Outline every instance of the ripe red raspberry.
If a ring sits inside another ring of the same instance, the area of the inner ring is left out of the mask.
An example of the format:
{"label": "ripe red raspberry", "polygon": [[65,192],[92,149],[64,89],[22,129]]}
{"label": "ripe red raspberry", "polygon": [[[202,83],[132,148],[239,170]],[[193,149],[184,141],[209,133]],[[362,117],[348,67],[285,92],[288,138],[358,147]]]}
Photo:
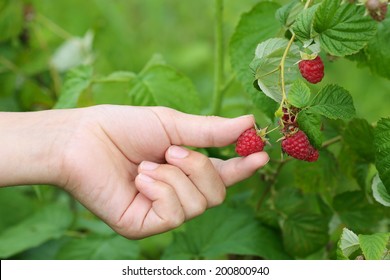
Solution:
{"label": "ripe red raspberry", "polygon": [[324,65],[319,55],[315,59],[309,60],[301,60],[299,63],[299,69],[303,77],[309,82],[314,84],[320,82],[324,76]]}
{"label": "ripe red raspberry", "polygon": [[312,162],[317,160],[319,155],[317,150],[311,145],[308,138],[305,133],[301,130],[300,130],[294,134],[287,136],[282,142],[282,148],[284,152],[293,157],[297,159]]}
{"label": "ripe red raspberry", "polygon": [[387,0],[367,0],[365,4],[367,10],[371,17],[375,20],[379,22],[382,21],[386,18],[388,2]]}
{"label": "ripe red raspberry", "polygon": [[245,131],[241,134],[237,140],[236,145],[236,149],[235,149],[238,155],[243,156],[247,156],[253,153],[263,151],[263,149],[265,145],[265,140],[259,135],[257,130],[254,128],[250,128]]}

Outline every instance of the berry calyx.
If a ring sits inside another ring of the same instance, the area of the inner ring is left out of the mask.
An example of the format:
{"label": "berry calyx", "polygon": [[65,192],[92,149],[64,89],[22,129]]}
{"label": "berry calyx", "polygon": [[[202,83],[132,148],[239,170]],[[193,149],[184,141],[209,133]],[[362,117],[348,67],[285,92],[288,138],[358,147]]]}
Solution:
{"label": "berry calyx", "polygon": [[300,61],[298,65],[302,76],[309,82],[315,84],[319,82],[323,79],[324,75],[324,65],[320,57],[321,56],[317,56],[313,59],[305,59]]}
{"label": "berry calyx", "polygon": [[258,130],[254,128],[250,128],[243,132],[238,138],[236,143],[236,147],[235,149],[237,154],[241,156],[247,156],[253,153],[263,151],[266,141],[264,137],[265,133],[265,130]]}
{"label": "berry calyx", "polygon": [[284,136],[286,137],[282,142],[282,148],[284,152],[293,157],[297,159],[306,161],[313,162],[317,160],[319,156],[318,151],[311,145],[307,136],[302,130],[298,130],[296,133]]}

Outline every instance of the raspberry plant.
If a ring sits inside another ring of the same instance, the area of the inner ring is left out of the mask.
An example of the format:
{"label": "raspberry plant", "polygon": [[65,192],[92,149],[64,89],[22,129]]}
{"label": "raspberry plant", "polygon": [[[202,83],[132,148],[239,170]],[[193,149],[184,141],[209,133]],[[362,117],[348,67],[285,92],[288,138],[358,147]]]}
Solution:
{"label": "raspberry plant", "polygon": [[[390,20],[387,14],[388,0],[316,0],[259,1],[251,8],[248,1],[214,0],[214,53],[202,59],[202,44],[188,46],[188,38],[199,38],[200,32],[211,32],[197,21],[189,26],[171,21],[155,24],[151,37],[128,30],[127,26],[141,27],[136,17],[129,17],[120,12],[136,10],[128,0],[119,5],[124,9],[115,9],[109,1],[36,1],[13,0],[0,2],[0,105],[2,110],[28,111],[43,109],[80,107],[106,103],[141,106],[167,106],[187,113],[232,116],[251,113],[255,115],[261,140],[254,151],[264,150],[270,154],[271,161],[251,178],[230,189],[225,203],[188,222],[179,230],[136,241],[127,240],[119,236],[65,193],[47,186],[0,189],[0,258],[115,259],[159,258],[178,259],[220,258],[245,259],[389,259],[390,213],[390,110],[373,121],[361,112],[378,94],[387,98],[389,94],[373,90],[373,80],[389,84],[390,74]],[[180,9],[189,12],[181,21],[189,20],[194,13],[185,2],[144,0],[138,5],[161,5],[176,15]],[[370,85],[369,92],[360,95],[346,82],[359,83],[354,76],[358,67],[368,70],[363,82]],[[210,156],[226,159],[237,155],[233,145],[222,149],[209,148],[200,150]],[[168,59],[156,54],[143,66],[146,51],[150,45],[160,48],[170,46],[162,52]],[[238,7],[245,11],[230,35],[228,19]],[[185,60],[179,51],[191,47],[196,50]],[[155,39],[155,31],[165,27],[168,35]],[[192,5],[203,13],[207,4],[195,1]],[[182,46],[174,40],[176,33],[184,38]],[[63,10],[72,6],[74,4],[67,21]],[[105,16],[114,24],[105,26]],[[199,74],[190,78],[182,72]],[[143,9],[157,12],[164,9]],[[190,67],[180,60],[190,61]],[[83,21],[78,27],[75,19]],[[158,17],[144,16],[151,20]],[[136,40],[130,34],[138,34]]]}

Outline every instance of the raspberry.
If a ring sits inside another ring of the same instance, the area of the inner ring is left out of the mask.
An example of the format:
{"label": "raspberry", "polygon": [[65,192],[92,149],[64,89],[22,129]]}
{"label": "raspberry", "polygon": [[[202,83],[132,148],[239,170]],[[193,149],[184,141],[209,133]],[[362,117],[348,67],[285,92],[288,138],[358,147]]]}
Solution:
{"label": "raspberry", "polygon": [[317,160],[319,155],[317,150],[311,145],[307,136],[303,131],[300,130],[294,134],[287,136],[282,142],[282,148],[284,152],[293,157],[297,159],[312,162]]}
{"label": "raspberry", "polygon": [[265,140],[258,134],[258,130],[254,128],[250,128],[245,131],[241,134],[237,140],[236,147],[236,151],[238,155],[243,156],[247,156],[253,153],[262,151],[265,145]]}
{"label": "raspberry", "polygon": [[365,4],[367,10],[371,17],[375,20],[379,22],[384,20],[386,18],[388,2],[387,0],[367,0]]}
{"label": "raspberry", "polygon": [[316,56],[317,57],[311,60],[301,60],[299,63],[299,69],[303,77],[309,82],[314,84],[320,82],[324,76],[324,66],[322,61],[320,57]]}

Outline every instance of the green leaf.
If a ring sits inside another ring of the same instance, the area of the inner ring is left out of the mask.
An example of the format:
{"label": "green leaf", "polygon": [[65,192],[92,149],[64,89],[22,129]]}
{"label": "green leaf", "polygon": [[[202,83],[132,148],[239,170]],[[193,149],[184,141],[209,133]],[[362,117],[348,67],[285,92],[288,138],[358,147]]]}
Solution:
{"label": "green leaf", "polygon": [[385,206],[390,207],[390,193],[388,192],[380,179],[378,174],[376,174],[373,180],[372,185],[373,197],[374,197],[376,201]]}
{"label": "green leaf", "polygon": [[[341,176],[338,170],[338,164],[332,153],[328,152],[327,150],[323,150],[320,154],[318,161],[314,163],[301,161],[297,161],[295,164],[294,181],[296,187],[300,189],[306,193],[310,192],[315,193],[333,193],[333,190],[339,185],[341,180]],[[329,176],[330,173],[333,176]]]}
{"label": "green leaf", "polygon": [[77,67],[73,69],[68,72],[64,84],[63,89],[59,98],[59,99],[54,107],[56,109],[72,108],[76,107],[79,98],[82,92],[88,88],[91,84],[93,73],[93,68],[90,66],[83,65]]}
{"label": "green leaf", "polygon": [[[271,38],[259,44],[256,49],[255,53],[255,57],[251,63],[250,67],[255,73],[255,78],[259,87],[263,93],[277,102],[281,102],[282,98],[282,92],[280,84],[280,72],[279,68],[282,57],[288,44],[288,40],[283,38]],[[286,92],[288,92],[291,86],[298,76],[299,72],[296,62],[300,59],[299,49],[297,45],[292,44],[285,60],[285,84]]]}
{"label": "green leaf", "polygon": [[130,80],[129,102],[131,105],[142,106],[164,106],[188,113],[200,113],[200,101],[199,96],[195,88],[190,79],[169,66],[160,64],[155,64],[148,67],[138,75],[136,79]]}
{"label": "green leaf", "polygon": [[6,1],[6,3],[2,3],[0,7],[0,42],[2,42],[13,38],[19,35],[22,29],[23,25],[23,2],[19,0],[14,0],[12,1]]}
{"label": "green leaf", "polygon": [[283,238],[284,245],[287,252],[295,256],[302,257],[312,254],[318,250],[327,243],[329,238],[328,233],[328,219],[320,215],[298,212],[287,217],[282,226]]}
{"label": "green leaf", "polygon": [[342,234],[338,243],[338,247],[337,251],[338,259],[348,259],[350,255],[351,255],[355,252],[360,249],[359,239],[357,235],[352,231],[347,228],[344,228]]}
{"label": "green leaf", "polygon": [[390,193],[390,118],[384,118],[378,121],[374,134],[375,142],[375,147],[376,167],[378,171],[380,179],[381,179],[388,193]]}
{"label": "green leaf", "polygon": [[386,248],[388,241],[389,243],[390,233],[374,233],[376,234],[368,235],[364,235],[360,234],[359,237],[360,246],[362,250],[366,260],[380,260],[387,249]]}
{"label": "green leaf", "polygon": [[300,40],[305,41],[309,40],[313,38],[313,24],[315,12],[316,12],[320,4],[316,4],[309,8],[302,11],[297,17],[295,22],[292,27],[293,31]]}
{"label": "green leaf", "polygon": [[25,194],[23,187],[19,187],[17,188],[1,188],[0,191],[0,233],[4,230],[20,222],[28,217],[35,210],[33,200],[29,196]]}
{"label": "green leaf", "polygon": [[379,224],[384,215],[383,211],[375,205],[369,203],[364,192],[362,191],[356,191],[352,192],[346,192],[341,194],[334,197],[333,202],[333,207],[335,211],[339,216],[342,222],[349,228],[354,231],[359,232],[369,232]]}
{"label": "green leaf", "polygon": [[84,238],[74,239],[67,243],[60,249],[56,258],[64,260],[134,260],[139,258],[139,252],[140,254],[139,246],[137,241],[129,240],[121,236],[116,234],[108,236],[90,235]]}
{"label": "green leaf", "polygon": [[363,64],[368,65],[371,71],[385,78],[390,79],[390,49],[388,46],[390,39],[390,16],[387,19],[379,23],[378,24],[378,31],[375,37],[371,39],[367,46],[359,53],[363,59]]}
{"label": "green leaf", "polygon": [[288,94],[288,98],[287,99],[290,104],[298,108],[302,108],[306,107],[309,103],[310,99],[310,90],[308,86],[301,80],[296,80],[292,85]]}
{"label": "green leaf", "polygon": [[60,204],[52,204],[45,207],[35,213],[30,217],[18,224],[3,231],[0,235],[0,258],[7,258],[15,254],[42,244],[49,240],[61,237],[71,224],[73,218],[72,214],[68,208]]}
{"label": "green leaf", "polygon": [[341,87],[337,85],[327,85],[319,91],[311,103],[310,111],[314,113],[320,114],[328,118],[333,119],[342,119],[346,120],[351,118],[356,114],[352,98],[348,91]]}
{"label": "green leaf", "polygon": [[377,28],[377,24],[370,17],[364,16],[365,7],[359,6],[348,3],[341,4],[341,1],[337,0],[323,0],[315,14],[314,23],[314,29],[319,35],[321,46],[324,50],[332,55],[339,56],[349,55],[357,52],[365,46],[372,37],[376,34]]}
{"label": "green leaf", "polygon": [[269,118],[272,119],[277,108],[277,104],[273,100],[258,92],[253,86],[253,74],[249,67],[249,65],[254,56],[255,50],[258,43],[276,35],[280,28],[280,25],[275,17],[276,10],[280,7],[279,4],[272,2],[260,2],[248,12],[242,15],[229,44],[229,49],[230,61],[233,69],[237,76],[237,78],[243,86],[245,90],[250,94],[255,105],[261,111],[266,113]]}
{"label": "green leaf", "polygon": [[94,80],[94,82],[103,83],[122,82],[128,82],[135,78],[136,78],[136,74],[132,73],[133,72],[122,71],[118,71],[112,73],[107,76],[97,79]]}
{"label": "green leaf", "polygon": [[277,10],[275,15],[279,22],[286,27],[288,27],[294,22],[296,17],[302,10],[304,6],[302,2],[298,0],[294,0],[290,2],[289,2]]}
{"label": "green leaf", "polygon": [[349,122],[342,136],[344,141],[350,148],[358,157],[360,161],[367,162],[374,162],[375,158],[374,137],[374,130],[372,126],[364,119],[357,119],[355,118]]}
{"label": "green leaf", "polygon": [[311,144],[311,145],[317,149],[320,149],[323,141],[323,134],[321,130],[322,125],[321,118],[318,114],[312,113],[310,109],[308,110],[304,110],[300,112],[297,119],[300,129],[305,132],[305,133],[308,137]]}
{"label": "green leaf", "polygon": [[186,223],[185,230],[181,232],[175,232],[172,244],[168,247],[163,256],[164,259],[193,259],[206,258],[206,259],[219,257],[225,254],[254,255],[269,259],[285,259],[290,257],[283,251],[280,238],[276,232],[262,225],[253,217],[253,213],[242,208],[234,209],[224,205],[211,209],[202,215]]}

